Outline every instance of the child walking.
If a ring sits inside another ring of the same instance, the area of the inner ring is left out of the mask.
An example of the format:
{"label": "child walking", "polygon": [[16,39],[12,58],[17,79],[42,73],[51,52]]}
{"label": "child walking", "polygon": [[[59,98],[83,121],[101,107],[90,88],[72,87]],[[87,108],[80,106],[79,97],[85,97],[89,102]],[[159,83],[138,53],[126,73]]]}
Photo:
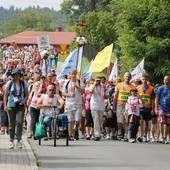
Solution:
{"label": "child walking", "polygon": [[141,98],[138,94],[138,92],[136,88],[132,88],[130,91],[131,95],[128,99],[126,103],[125,109],[125,113],[127,117],[128,121],[129,137],[130,138],[129,141],[131,143],[135,143],[136,141],[136,136],[138,132],[139,123],[140,119],[139,104],[143,104],[143,102]]}

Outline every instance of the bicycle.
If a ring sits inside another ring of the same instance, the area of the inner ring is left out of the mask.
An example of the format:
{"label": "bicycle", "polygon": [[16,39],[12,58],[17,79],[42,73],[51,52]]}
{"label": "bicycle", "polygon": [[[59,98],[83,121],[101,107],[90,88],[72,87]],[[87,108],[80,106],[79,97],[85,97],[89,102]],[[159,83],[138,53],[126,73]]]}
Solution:
{"label": "bicycle", "polygon": [[[56,140],[61,138],[62,137],[63,139],[63,135],[66,139],[66,146],[70,145],[69,144],[69,139],[68,134],[62,134],[64,133],[62,122],[59,118],[59,109],[57,109],[57,106],[52,106],[53,110],[51,125],[51,129],[53,140],[54,138],[54,147],[56,147]],[[41,145],[41,139],[39,139],[39,145]],[[68,133],[68,131],[66,132]]]}

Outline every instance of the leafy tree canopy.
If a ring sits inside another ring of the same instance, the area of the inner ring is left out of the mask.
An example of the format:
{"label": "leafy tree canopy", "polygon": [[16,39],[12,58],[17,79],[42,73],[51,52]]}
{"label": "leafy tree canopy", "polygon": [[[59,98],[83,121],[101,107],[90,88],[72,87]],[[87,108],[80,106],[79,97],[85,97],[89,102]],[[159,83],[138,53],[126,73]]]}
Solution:
{"label": "leafy tree canopy", "polygon": [[61,11],[55,11],[48,8],[44,8],[42,9],[38,7],[37,8],[33,7],[30,7],[26,9],[22,11],[23,10],[17,10],[13,13],[12,17],[10,14],[6,19],[0,26],[0,30],[2,37],[4,37],[21,32],[26,30],[45,31],[53,31],[57,28],[55,27],[60,27],[64,28],[65,26],[65,15],[62,14]]}
{"label": "leafy tree canopy", "polygon": [[96,11],[108,11],[109,9],[109,5],[111,1],[112,0],[64,0],[62,4],[61,5],[61,11],[68,16],[67,18],[67,22],[69,25],[73,25],[78,20],[80,15],[83,14],[85,14],[89,12]]}
{"label": "leafy tree canopy", "polygon": [[131,0],[127,1],[123,0],[120,0],[116,2],[120,7],[121,11],[119,15],[118,14],[118,19],[115,27],[117,31],[120,46],[122,50],[123,56],[120,58],[122,67],[121,68],[122,72],[124,72],[131,68],[136,67],[137,63],[139,63],[145,57],[145,68],[149,75],[150,75],[151,81],[158,82],[162,80],[163,75],[167,74],[170,70],[169,68],[170,64],[170,5],[169,1],[163,0]]}

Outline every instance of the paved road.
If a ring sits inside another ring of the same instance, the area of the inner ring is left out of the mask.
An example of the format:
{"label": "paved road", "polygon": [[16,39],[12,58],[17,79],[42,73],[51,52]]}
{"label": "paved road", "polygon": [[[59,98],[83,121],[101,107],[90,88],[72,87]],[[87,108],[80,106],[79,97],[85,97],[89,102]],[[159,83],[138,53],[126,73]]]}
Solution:
{"label": "paved road", "polygon": [[[21,149],[17,149],[16,147],[13,149],[9,149],[9,135],[5,134],[6,135],[0,135],[0,170],[38,170],[38,168],[36,164],[35,157],[25,135],[23,134],[22,140],[23,148]],[[16,144],[16,141],[15,142]]]}
{"label": "paved road", "polygon": [[86,141],[88,140],[71,141],[69,146],[65,146],[65,140],[57,140],[57,147],[53,147],[53,141],[42,141],[42,146],[39,146],[37,141],[32,140],[28,141],[30,142],[35,153],[37,157],[39,166],[40,166],[40,170],[47,170],[51,169],[62,170],[72,169],[77,170],[84,170],[88,169],[101,170],[144,170],[157,170],[162,168],[164,170],[170,170],[170,145],[160,144],[141,143],[137,143],[133,144],[116,141],[108,141],[104,139],[100,141]]}

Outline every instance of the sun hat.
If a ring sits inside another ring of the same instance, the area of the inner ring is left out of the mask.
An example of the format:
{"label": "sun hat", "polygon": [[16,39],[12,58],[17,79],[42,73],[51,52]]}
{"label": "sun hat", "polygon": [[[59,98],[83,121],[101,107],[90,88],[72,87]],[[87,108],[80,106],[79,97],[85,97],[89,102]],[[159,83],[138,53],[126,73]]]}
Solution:
{"label": "sun hat", "polygon": [[97,76],[93,79],[97,80],[101,80],[101,77]]}
{"label": "sun hat", "polygon": [[12,71],[11,75],[13,76],[17,74],[22,75],[21,70],[18,68],[14,68]]}

